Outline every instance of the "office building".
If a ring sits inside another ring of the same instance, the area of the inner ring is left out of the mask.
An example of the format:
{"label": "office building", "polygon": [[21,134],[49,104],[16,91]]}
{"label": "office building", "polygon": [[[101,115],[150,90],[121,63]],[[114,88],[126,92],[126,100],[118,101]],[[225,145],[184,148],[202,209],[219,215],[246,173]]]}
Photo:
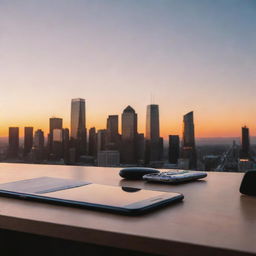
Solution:
{"label": "office building", "polygon": [[169,135],[169,149],[168,154],[169,162],[172,164],[177,164],[180,154],[180,140],[178,135]]}
{"label": "office building", "polygon": [[89,146],[88,153],[90,156],[96,157],[97,155],[97,136],[95,127],[93,127],[89,129],[89,144],[88,142]]}
{"label": "office building", "polygon": [[100,151],[106,150],[106,129],[100,129],[99,131],[98,129],[97,136],[97,154]]}
{"label": "office building", "polygon": [[13,159],[18,158],[19,148],[19,127],[9,127],[9,141],[8,154],[8,158]]}
{"label": "office building", "polygon": [[63,127],[63,120],[64,119],[60,118],[53,117],[49,119],[49,127],[48,144],[48,153],[51,154],[53,149],[53,130],[56,129],[62,129]]}
{"label": "office building", "polygon": [[40,129],[39,129],[35,131],[34,140],[34,147],[35,147],[42,150],[43,148],[44,150],[44,132]]}
{"label": "office building", "polygon": [[85,155],[87,150],[86,127],[86,118],[85,103],[85,99],[78,98],[76,99],[72,99],[71,106],[71,131],[70,135],[72,142],[76,148],[76,152],[78,159],[81,155]]}
{"label": "office building", "polygon": [[148,164],[162,160],[161,159],[163,150],[162,145],[162,140],[160,137],[159,129],[160,131],[159,122],[159,106],[154,104],[152,104],[147,106],[146,123],[146,143],[145,158],[145,162]]}
{"label": "office building", "polygon": [[140,134],[137,134],[135,142],[136,154],[137,163],[140,165],[143,165],[144,164],[145,150],[145,141],[144,134],[142,133],[138,133]]}
{"label": "office building", "polygon": [[63,154],[63,158],[65,163],[68,163],[69,161],[69,150],[70,146],[69,139],[69,130],[68,128],[64,128],[63,130],[62,128],[62,138]]}
{"label": "office building", "polygon": [[178,161],[178,168],[181,169],[186,170],[191,169],[190,166],[190,160],[187,158],[179,158]]}
{"label": "office building", "polygon": [[35,162],[39,162],[43,160],[45,156],[44,139],[44,132],[40,129],[39,129],[35,131],[33,145],[33,158]]}
{"label": "office building", "polygon": [[136,148],[137,128],[137,115],[135,111],[131,106],[127,106],[124,110],[122,114],[122,132],[121,137],[122,141],[121,146],[121,162],[127,164],[133,164],[137,162],[136,155]]}
{"label": "office building", "polygon": [[110,167],[119,166],[120,164],[120,155],[119,151],[113,150],[105,150],[103,151],[99,151],[97,157],[98,166],[106,167]]}
{"label": "office building", "polygon": [[182,158],[190,160],[189,161],[189,168],[192,169],[196,169],[197,167],[197,158],[195,142],[194,122],[193,111],[188,113],[183,117],[183,135],[182,154]]}
{"label": "office building", "polygon": [[250,155],[250,142],[249,127],[248,129],[245,125],[243,128],[242,126],[242,141],[241,145],[240,158],[244,159],[248,159]]}
{"label": "office building", "polygon": [[147,106],[146,121],[146,139],[149,140],[154,141],[158,141],[159,139],[159,106],[154,104],[152,104]]}
{"label": "office building", "polygon": [[25,157],[31,152],[33,144],[33,127],[25,127],[24,130],[24,147],[23,156]]}
{"label": "office building", "polygon": [[109,150],[118,150],[119,146],[119,141],[118,124],[118,115],[109,115],[107,121],[106,139],[106,148]]}
{"label": "office building", "polygon": [[53,138],[52,153],[51,160],[60,160],[62,158],[63,154],[63,129],[53,129]]}

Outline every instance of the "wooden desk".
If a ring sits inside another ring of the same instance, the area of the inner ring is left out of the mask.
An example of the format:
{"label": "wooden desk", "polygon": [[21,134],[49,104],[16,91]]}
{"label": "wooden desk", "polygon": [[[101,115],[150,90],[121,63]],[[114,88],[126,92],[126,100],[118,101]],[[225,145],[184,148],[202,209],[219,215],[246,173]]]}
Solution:
{"label": "wooden desk", "polygon": [[124,181],[118,175],[119,169],[111,168],[40,165],[10,164],[0,163],[0,183],[43,176],[47,176],[78,179],[98,183],[119,186],[128,186],[163,191],[175,191],[183,193],[185,197],[184,202],[173,205],[142,216],[131,217],[114,214],[47,204],[0,197],[0,228],[3,229],[63,239],[101,246],[107,246],[146,253],[183,256],[190,255],[256,255],[256,197],[243,196],[238,191],[243,174],[229,173],[210,173],[204,181],[198,181],[180,185],[169,185],[148,183],[141,181]]}

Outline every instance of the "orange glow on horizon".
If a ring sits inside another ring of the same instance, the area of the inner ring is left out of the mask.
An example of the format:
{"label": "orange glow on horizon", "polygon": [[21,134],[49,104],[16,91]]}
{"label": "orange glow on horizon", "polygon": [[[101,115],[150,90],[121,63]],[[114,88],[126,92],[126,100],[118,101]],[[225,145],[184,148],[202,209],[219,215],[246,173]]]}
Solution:
{"label": "orange glow on horizon", "polygon": [[[206,138],[215,137],[240,137],[241,132],[241,128],[244,124],[236,122],[228,122],[228,120],[226,124],[222,123],[221,127],[216,123],[212,122],[208,125],[200,120],[200,124],[195,123],[195,137],[200,138],[208,137]],[[32,122],[12,122],[8,123],[6,122],[1,124],[0,133],[0,137],[8,137],[8,128],[13,126],[20,128],[20,137],[24,136],[23,135],[25,125],[34,127],[34,131],[38,129],[42,129],[47,137],[49,127],[48,122],[30,121]],[[178,135],[182,136],[182,122],[171,123],[165,122],[164,124],[160,122],[161,136],[167,139],[169,135]],[[87,134],[91,127],[96,127],[97,130],[102,129],[106,129],[106,121],[102,119],[97,119],[92,121],[88,120],[87,123]],[[138,129],[138,133],[145,133],[145,127],[144,123],[139,120]],[[256,136],[255,129],[253,129],[253,123],[248,123],[247,125],[250,130],[250,136]],[[70,128],[70,125],[68,121],[63,120],[63,128]],[[119,133],[121,133],[121,125],[120,114],[119,117]]]}

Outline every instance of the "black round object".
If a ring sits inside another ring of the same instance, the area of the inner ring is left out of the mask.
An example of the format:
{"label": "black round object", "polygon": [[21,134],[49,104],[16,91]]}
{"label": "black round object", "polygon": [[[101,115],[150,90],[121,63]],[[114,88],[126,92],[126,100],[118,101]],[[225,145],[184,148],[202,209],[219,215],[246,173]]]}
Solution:
{"label": "black round object", "polygon": [[143,175],[148,174],[157,173],[161,172],[158,170],[153,168],[137,167],[131,167],[129,168],[125,168],[121,170],[120,170],[119,174],[122,178],[129,179],[142,179]]}
{"label": "black round object", "polygon": [[243,179],[241,183],[240,189],[240,193],[253,196],[256,196],[256,170],[248,170],[244,175]]}
{"label": "black round object", "polygon": [[131,193],[140,191],[142,189],[127,187],[122,187],[122,189],[123,191]]}

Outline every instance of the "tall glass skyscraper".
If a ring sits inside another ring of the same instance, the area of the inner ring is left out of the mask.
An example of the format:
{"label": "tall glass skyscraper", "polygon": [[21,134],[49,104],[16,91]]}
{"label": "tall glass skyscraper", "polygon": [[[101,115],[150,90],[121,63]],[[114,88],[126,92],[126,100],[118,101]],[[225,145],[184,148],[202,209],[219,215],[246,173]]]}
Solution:
{"label": "tall glass skyscraper", "polygon": [[8,158],[16,158],[18,157],[19,149],[19,127],[9,127],[9,141],[8,154]]}
{"label": "tall glass skyscraper", "polygon": [[118,124],[118,115],[109,115],[107,121],[106,141],[106,146],[107,150],[117,150],[119,146],[119,141]]}
{"label": "tall glass skyscraper", "polygon": [[157,161],[161,160],[162,154],[162,142],[161,144],[162,139],[160,138],[159,131],[160,130],[159,125],[159,106],[154,104],[152,104],[147,106],[146,121],[146,151],[145,149],[146,154],[145,159],[146,163],[154,162]]}
{"label": "tall glass skyscraper", "polygon": [[76,99],[72,99],[71,106],[71,138],[76,139],[78,139],[82,132],[85,132],[86,126],[85,106],[85,99],[78,98]]}
{"label": "tall glass skyscraper", "polygon": [[169,135],[169,162],[173,164],[177,164],[178,163],[178,159],[180,154],[180,140],[178,135]]}
{"label": "tall glass skyscraper", "polygon": [[121,162],[129,164],[136,163],[137,159],[136,160],[135,142],[137,134],[137,115],[135,111],[131,106],[127,106],[124,110],[122,114],[122,135],[121,156]]}
{"label": "tall glass skyscraper", "polygon": [[49,119],[49,127],[48,144],[48,153],[51,154],[53,149],[53,130],[56,129],[62,129],[63,124],[63,120],[64,119],[60,118],[53,117]]}
{"label": "tall glass skyscraper", "polygon": [[183,116],[183,146],[188,147],[194,147],[195,145],[194,125],[193,115],[193,111],[192,111]]}
{"label": "tall glass skyscraper", "polygon": [[250,155],[250,142],[249,131],[249,127],[248,129],[245,125],[243,128],[242,126],[242,142],[240,156],[242,158],[246,158],[248,159]]}
{"label": "tall glass skyscraper", "polygon": [[33,144],[33,127],[25,127],[24,130],[24,148],[23,155],[26,156],[31,152]]}
{"label": "tall glass skyscraper", "polygon": [[193,111],[192,111],[183,116],[183,138],[182,153],[182,157],[186,159],[189,159],[189,168],[192,169],[196,169],[197,165],[197,159],[195,141],[194,122],[194,120]]}
{"label": "tall glass skyscraper", "polygon": [[85,103],[85,99],[78,98],[76,99],[72,99],[71,106],[71,136],[70,134],[71,139],[75,144],[77,151],[78,152],[76,152],[78,156],[82,155],[86,153],[86,120]]}
{"label": "tall glass skyscraper", "polygon": [[154,104],[152,104],[147,106],[146,123],[146,139],[149,140],[154,141],[158,141],[159,139],[159,106]]}

